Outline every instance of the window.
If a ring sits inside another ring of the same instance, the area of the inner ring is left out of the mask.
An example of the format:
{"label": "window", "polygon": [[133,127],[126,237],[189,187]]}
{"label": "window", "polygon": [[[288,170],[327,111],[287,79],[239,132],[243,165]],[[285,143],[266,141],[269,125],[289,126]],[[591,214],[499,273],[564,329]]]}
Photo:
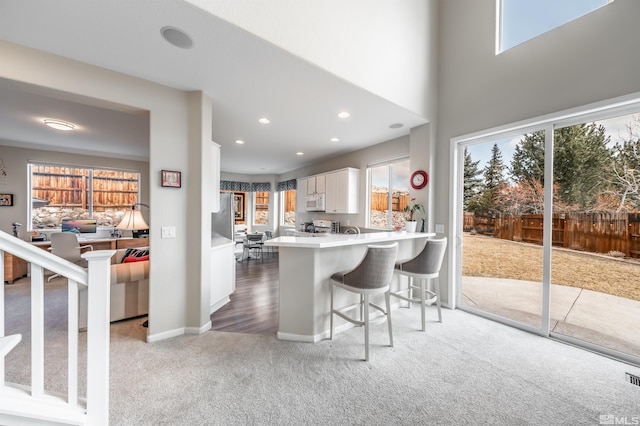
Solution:
{"label": "window", "polygon": [[404,228],[405,222],[404,208],[409,202],[409,159],[404,158],[369,166],[367,170],[368,180],[368,227],[382,229],[388,229],[396,227]]}
{"label": "window", "polygon": [[[639,303],[640,288],[629,284],[636,282],[640,267],[640,171],[640,99],[633,95],[603,104],[589,105],[574,110],[531,119],[500,130],[490,129],[484,134],[454,139],[461,176],[456,177],[458,201],[454,206],[456,236],[461,242],[453,260],[457,292],[456,304],[463,309],[501,319],[508,323],[635,363],[640,362],[640,347],[628,344],[628,338],[622,337],[623,310],[618,310],[615,317],[608,317],[602,313],[615,311],[623,303]],[[597,309],[585,305],[582,297],[593,297],[598,300]],[[571,294],[569,303],[564,305],[556,301]],[[519,297],[509,297],[511,291]]]}
{"label": "window", "polygon": [[267,225],[269,222],[269,200],[270,192],[264,191],[260,192],[254,192],[254,225]]}
{"label": "window", "polygon": [[502,52],[555,28],[563,25],[581,16],[589,13],[609,3],[614,0],[497,0],[498,22],[496,54]]}
{"label": "window", "polygon": [[115,226],[120,220],[125,211],[138,202],[139,196],[140,176],[138,172],[118,170],[96,169],[66,165],[36,164],[29,164],[31,203],[31,229],[40,229],[55,228],[60,227],[63,219],[95,219],[98,226]]}
{"label": "window", "polygon": [[281,222],[281,225],[286,226],[295,226],[296,220],[296,189],[281,191],[282,197],[282,206],[281,210],[283,215]]}

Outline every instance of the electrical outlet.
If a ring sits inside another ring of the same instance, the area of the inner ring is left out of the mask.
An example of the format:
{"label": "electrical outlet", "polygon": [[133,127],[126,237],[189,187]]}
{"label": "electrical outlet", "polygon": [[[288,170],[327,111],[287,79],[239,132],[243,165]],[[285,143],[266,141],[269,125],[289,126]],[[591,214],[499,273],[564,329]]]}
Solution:
{"label": "electrical outlet", "polygon": [[435,232],[440,234],[445,232],[445,228],[443,224],[436,224],[435,227]]}
{"label": "electrical outlet", "polygon": [[176,236],[175,226],[169,226],[167,227],[162,227],[161,232],[161,238],[175,238]]}

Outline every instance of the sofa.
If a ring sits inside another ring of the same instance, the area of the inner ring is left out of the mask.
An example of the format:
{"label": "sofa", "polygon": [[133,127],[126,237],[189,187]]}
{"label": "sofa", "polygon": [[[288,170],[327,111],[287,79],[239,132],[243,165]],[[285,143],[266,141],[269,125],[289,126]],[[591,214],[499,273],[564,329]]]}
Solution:
{"label": "sofa", "polygon": [[[149,265],[148,246],[134,249],[118,249],[111,259],[110,274],[110,321],[112,322],[148,314],[149,294]],[[81,287],[79,297],[79,326],[81,330],[86,328],[87,314],[87,291],[86,287]]]}

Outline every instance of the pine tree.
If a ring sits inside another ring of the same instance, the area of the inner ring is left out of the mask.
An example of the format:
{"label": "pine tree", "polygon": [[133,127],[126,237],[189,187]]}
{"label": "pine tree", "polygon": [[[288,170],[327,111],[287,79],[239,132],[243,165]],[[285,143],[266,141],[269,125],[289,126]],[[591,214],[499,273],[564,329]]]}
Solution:
{"label": "pine tree", "polygon": [[480,161],[473,161],[466,147],[464,150],[464,174],[463,205],[464,211],[474,212],[479,210],[479,199],[483,187],[481,177],[480,179],[481,172],[478,167]]}
{"label": "pine tree", "polygon": [[559,198],[568,205],[578,207],[583,211],[589,211],[595,204],[597,195],[606,189],[611,179],[612,152],[606,146],[609,139],[605,134],[605,128],[601,125],[597,127],[595,123],[587,124],[584,123],[554,130],[554,183],[559,184]]}
{"label": "pine tree", "polygon": [[502,158],[502,154],[496,143],[494,143],[491,154],[491,158],[485,166],[483,173],[484,183],[484,188],[479,201],[479,207],[482,212],[491,212],[496,210],[496,202],[500,191],[505,184],[506,186],[506,180],[504,176],[505,166]]}
{"label": "pine tree", "polygon": [[525,135],[518,144],[515,149],[511,164],[510,175],[515,182],[526,182],[530,184],[537,182],[544,184],[544,154],[545,136],[544,131],[538,131]]}

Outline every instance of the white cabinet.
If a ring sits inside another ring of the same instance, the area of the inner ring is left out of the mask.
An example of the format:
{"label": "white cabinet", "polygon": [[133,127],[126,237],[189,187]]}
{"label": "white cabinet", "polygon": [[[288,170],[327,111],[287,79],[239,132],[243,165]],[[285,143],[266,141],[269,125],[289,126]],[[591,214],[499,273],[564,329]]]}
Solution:
{"label": "white cabinet", "polygon": [[235,290],[235,274],[236,260],[234,252],[235,242],[234,242],[211,248],[211,277],[210,300],[210,314],[219,309],[231,300],[229,297]]}
{"label": "white cabinet", "polygon": [[318,175],[316,176],[312,176],[307,178],[307,195],[312,195],[318,193],[326,193],[326,182],[325,175]]}
{"label": "white cabinet", "polygon": [[358,213],[358,187],[359,169],[347,168],[326,174],[325,209],[325,213]]}
{"label": "white cabinet", "polygon": [[306,197],[307,193],[305,191],[307,188],[307,178],[297,179],[296,202],[296,212],[302,212],[306,213]]}

